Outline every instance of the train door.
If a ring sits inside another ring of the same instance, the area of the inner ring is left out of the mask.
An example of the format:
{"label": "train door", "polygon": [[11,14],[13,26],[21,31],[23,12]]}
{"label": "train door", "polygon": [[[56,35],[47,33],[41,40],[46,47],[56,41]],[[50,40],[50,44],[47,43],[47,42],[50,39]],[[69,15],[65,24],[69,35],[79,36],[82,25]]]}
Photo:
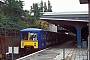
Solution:
{"label": "train door", "polygon": [[32,45],[34,48],[38,48],[38,32],[29,32],[28,35],[28,39],[31,47]]}
{"label": "train door", "polygon": [[47,36],[45,31],[41,31],[43,32],[40,32],[39,37],[40,35],[39,40],[39,48],[45,48],[46,46]]}

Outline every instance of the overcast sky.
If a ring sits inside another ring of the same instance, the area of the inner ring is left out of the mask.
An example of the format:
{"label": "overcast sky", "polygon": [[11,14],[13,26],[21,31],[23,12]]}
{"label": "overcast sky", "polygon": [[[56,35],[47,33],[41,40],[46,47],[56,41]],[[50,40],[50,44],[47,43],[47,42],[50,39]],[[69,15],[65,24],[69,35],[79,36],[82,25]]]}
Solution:
{"label": "overcast sky", "polygon": [[[52,7],[53,12],[62,12],[75,11],[88,11],[88,4],[81,4],[80,5],[79,0],[50,0]],[[24,1],[25,7],[24,5],[24,9],[29,10],[30,10],[30,6],[34,3],[40,3],[42,1],[40,0],[21,0]],[[47,2],[49,0],[43,0],[43,2]]]}

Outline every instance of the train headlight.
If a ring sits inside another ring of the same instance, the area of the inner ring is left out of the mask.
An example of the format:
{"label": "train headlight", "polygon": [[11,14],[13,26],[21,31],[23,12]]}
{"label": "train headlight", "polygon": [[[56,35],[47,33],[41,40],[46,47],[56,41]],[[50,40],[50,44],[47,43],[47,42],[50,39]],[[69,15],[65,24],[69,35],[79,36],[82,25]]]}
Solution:
{"label": "train headlight", "polygon": [[36,46],[36,43],[34,43],[34,46]]}
{"label": "train headlight", "polygon": [[22,46],[24,46],[24,43],[22,41]]}

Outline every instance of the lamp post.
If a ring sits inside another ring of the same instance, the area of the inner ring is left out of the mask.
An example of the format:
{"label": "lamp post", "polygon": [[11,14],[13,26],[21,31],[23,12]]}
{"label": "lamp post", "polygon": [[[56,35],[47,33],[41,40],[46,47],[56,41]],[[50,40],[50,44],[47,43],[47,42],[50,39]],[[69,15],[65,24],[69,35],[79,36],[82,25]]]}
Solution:
{"label": "lamp post", "polygon": [[88,42],[88,60],[90,60],[90,0],[88,0],[88,4],[89,12],[89,31]]}
{"label": "lamp post", "polygon": [[12,60],[14,60],[14,49],[13,42],[13,38],[12,40]]}
{"label": "lamp post", "polygon": [[63,58],[60,60],[65,60],[65,48],[63,46]]}

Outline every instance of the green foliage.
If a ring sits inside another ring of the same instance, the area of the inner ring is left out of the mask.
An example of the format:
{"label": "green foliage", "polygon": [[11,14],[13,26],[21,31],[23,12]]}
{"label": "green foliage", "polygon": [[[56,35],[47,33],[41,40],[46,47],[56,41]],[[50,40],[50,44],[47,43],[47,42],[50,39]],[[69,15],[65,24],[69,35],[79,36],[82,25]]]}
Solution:
{"label": "green foliage", "polygon": [[20,1],[16,0],[4,0],[5,4],[1,7],[1,11],[4,12],[5,15],[9,15],[18,16],[20,17],[22,15],[23,9],[22,11],[23,7],[22,9],[23,4],[22,1],[18,0]]}
{"label": "green foliage", "polygon": [[47,30],[49,26],[49,23],[45,21],[41,20],[36,20],[35,22],[39,27],[39,28]]}
{"label": "green foliage", "polygon": [[33,3],[32,10],[31,9],[32,12],[30,13],[34,13],[34,17],[31,18],[34,18],[34,20],[37,20],[40,14],[39,12],[40,12],[38,5],[38,3]]}
{"label": "green foliage", "polygon": [[[19,0],[2,0],[6,3],[1,7],[0,8],[3,13],[1,14],[0,12],[0,27],[11,28],[16,28],[21,29],[33,27],[38,28],[47,29],[48,27],[48,23],[44,21],[39,20],[39,17],[43,14],[40,12],[52,12],[50,11],[53,9],[49,8],[52,9],[50,10],[46,8],[48,7],[47,6],[45,2],[44,5],[42,0],[41,0],[40,4],[36,3],[33,3],[33,4],[30,9],[30,15],[28,10],[23,10],[23,1]],[[48,5],[51,6],[50,1]],[[32,13],[34,13],[33,17],[32,14]],[[20,17],[23,16],[25,17]]]}
{"label": "green foliage", "polygon": [[14,22],[8,18],[3,18],[5,19],[0,20],[0,27],[11,28],[16,28],[21,29],[29,27],[29,24],[31,24],[24,21],[20,20],[18,22]]}
{"label": "green foliage", "polygon": [[[48,0],[48,3],[47,5],[45,1],[43,5],[43,1],[41,0],[40,4],[38,3],[33,3],[33,5],[32,5],[30,10],[30,14],[34,13],[34,15],[29,18],[29,22],[34,24],[31,25],[37,25],[35,26],[43,29],[47,29],[48,27],[48,26],[47,22],[39,20],[39,18],[43,13],[44,12],[52,12],[52,7],[50,1]],[[47,7],[48,4],[48,8]],[[31,19],[30,20],[30,18],[31,18]]]}
{"label": "green foliage", "polygon": [[41,16],[43,12],[52,12],[52,7],[50,1],[48,0],[48,8],[47,10],[47,5],[45,1],[43,6],[43,1],[41,0],[41,1],[40,5],[39,3],[33,3],[33,4],[30,9],[30,13],[31,12],[30,14],[35,13],[34,14],[34,20],[38,20],[40,16]]}
{"label": "green foliage", "polygon": [[47,9],[46,2],[44,2],[44,12],[45,12],[49,11]]}
{"label": "green foliage", "polygon": [[[19,24],[19,22],[22,18],[21,17],[23,13],[24,15],[23,6],[23,1],[19,0],[2,0],[6,3],[1,7],[0,8],[3,13],[1,14],[0,15],[0,27],[13,28],[17,28],[22,29],[23,27],[23,25],[20,25],[23,23]],[[23,24],[25,25],[26,23]],[[24,26],[24,27],[25,27],[25,26]]]}
{"label": "green foliage", "polygon": [[43,1],[41,0],[40,7],[39,8],[40,12],[43,12],[43,6],[44,8],[43,3]]}
{"label": "green foliage", "polygon": [[50,1],[48,0],[48,12],[52,12],[52,7]]}

